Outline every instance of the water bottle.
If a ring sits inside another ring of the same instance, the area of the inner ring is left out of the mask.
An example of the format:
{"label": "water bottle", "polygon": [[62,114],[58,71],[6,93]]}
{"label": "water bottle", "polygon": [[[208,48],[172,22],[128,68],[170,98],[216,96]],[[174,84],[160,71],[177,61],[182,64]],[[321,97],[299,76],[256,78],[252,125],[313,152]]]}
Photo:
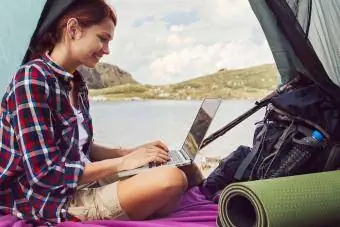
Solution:
{"label": "water bottle", "polygon": [[324,140],[324,136],[318,130],[314,130],[311,136],[305,137],[301,139],[297,140],[298,139],[293,139],[294,144],[291,150],[288,155],[284,157],[284,161],[283,159],[278,169],[270,177],[277,177],[293,175],[298,169],[300,167],[311,157],[312,153],[322,146],[322,141]]}
{"label": "water bottle", "polygon": [[309,137],[306,137],[302,139],[301,140],[302,143],[308,146],[308,145],[311,146],[315,146],[313,147],[318,146],[316,147],[320,146],[322,141],[323,141],[324,137],[318,130],[315,130],[311,133],[313,134]]}

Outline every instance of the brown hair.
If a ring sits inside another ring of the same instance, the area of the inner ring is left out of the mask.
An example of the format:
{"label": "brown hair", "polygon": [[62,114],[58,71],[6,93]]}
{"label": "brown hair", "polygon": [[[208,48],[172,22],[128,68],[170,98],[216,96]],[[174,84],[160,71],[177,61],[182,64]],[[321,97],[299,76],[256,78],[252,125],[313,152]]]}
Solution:
{"label": "brown hair", "polygon": [[29,59],[31,60],[38,57],[42,54],[47,51],[52,51],[55,45],[61,40],[64,30],[66,27],[67,23],[70,18],[77,18],[79,25],[85,28],[97,24],[101,23],[105,18],[111,18],[115,26],[117,23],[117,18],[115,13],[113,9],[103,0],[76,0],[70,7],[40,36],[35,38],[30,48],[30,55]]}

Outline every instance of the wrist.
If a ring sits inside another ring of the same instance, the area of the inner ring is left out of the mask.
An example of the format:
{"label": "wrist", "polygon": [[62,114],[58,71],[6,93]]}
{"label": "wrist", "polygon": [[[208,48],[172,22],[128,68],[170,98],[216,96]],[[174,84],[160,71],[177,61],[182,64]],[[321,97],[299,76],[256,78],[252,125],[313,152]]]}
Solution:
{"label": "wrist", "polygon": [[122,163],[122,158],[112,158],[114,159],[110,159],[102,160],[106,163],[104,164],[108,167],[106,168],[109,172],[109,176],[110,175],[114,174],[123,170]]}
{"label": "wrist", "polygon": [[118,157],[118,161],[119,165],[118,163],[117,173],[118,172],[125,170],[124,167],[124,159],[125,158],[121,157],[119,159]]}
{"label": "wrist", "polygon": [[129,154],[134,150],[132,149],[124,148],[120,147],[119,150],[120,148],[120,155],[121,157]]}

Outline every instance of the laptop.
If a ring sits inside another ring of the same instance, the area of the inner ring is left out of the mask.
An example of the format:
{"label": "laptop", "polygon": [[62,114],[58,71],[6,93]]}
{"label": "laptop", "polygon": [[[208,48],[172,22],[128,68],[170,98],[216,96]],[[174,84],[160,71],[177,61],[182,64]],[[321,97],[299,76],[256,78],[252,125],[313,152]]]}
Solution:
{"label": "laptop", "polygon": [[[194,120],[181,148],[182,149],[176,150],[170,150],[169,153],[170,161],[161,165],[183,166],[191,164],[194,160],[196,156],[200,149],[202,143],[212,121],[221,103],[221,99],[213,98],[207,98],[203,100],[201,105]],[[118,178],[122,178],[140,173],[141,172],[159,166],[153,163],[135,169],[123,171],[117,173]]]}

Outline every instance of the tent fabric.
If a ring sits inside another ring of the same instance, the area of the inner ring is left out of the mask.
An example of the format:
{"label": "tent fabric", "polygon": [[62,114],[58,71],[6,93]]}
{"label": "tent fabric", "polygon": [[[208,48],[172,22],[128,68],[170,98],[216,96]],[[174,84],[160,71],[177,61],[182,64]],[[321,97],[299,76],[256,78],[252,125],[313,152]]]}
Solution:
{"label": "tent fabric", "polygon": [[[38,37],[42,35],[49,27],[52,23],[53,24],[56,20],[62,13],[63,12],[77,0],[67,0],[59,1],[47,0],[45,8],[47,11],[46,16],[45,16],[41,18],[42,20],[40,25],[38,26],[36,32],[37,30],[36,36]],[[54,10],[49,10],[49,9],[53,9]]]}
{"label": "tent fabric", "polygon": [[[160,227],[172,226],[181,227],[203,227],[216,226],[216,222],[218,210],[218,205],[207,199],[205,197],[200,191],[198,187],[193,187],[185,194],[180,204],[171,215],[165,218],[143,221],[128,221],[106,220],[102,220],[84,222],[80,223],[74,222],[65,222],[56,226],[59,227],[99,227],[103,226],[110,227]],[[32,225],[22,220],[18,220],[18,219],[12,216],[0,216],[0,227],[14,226],[19,227],[32,227]]]}
{"label": "tent fabric", "polygon": [[[317,84],[336,101],[340,102],[340,88],[331,81],[311,43],[306,33],[301,26],[300,22],[297,21],[302,16],[295,16],[294,13],[291,9],[288,3],[286,3],[290,1],[283,1],[267,0],[268,5],[272,12],[276,15],[276,19],[281,31],[282,31],[287,39],[294,50],[296,55],[300,60],[305,68],[308,72],[307,76],[311,79]],[[314,20],[311,20],[311,27]],[[321,5],[322,4],[327,1],[322,1]],[[338,0],[336,4],[340,4]],[[307,10],[302,10],[303,13]],[[324,34],[329,36],[329,33]],[[313,3],[311,9],[313,9]],[[309,15],[307,12],[307,17]],[[308,4],[304,4],[304,6]]]}
{"label": "tent fabric", "polygon": [[340,21],[340,2],[337,0],[326,0],[328,1],[320,0],[287,0],[287,2],[300,25],[313,47],[324,67],[328,75],[333,82],[339,86],[340,86],[340,42],[337,40],[340,35],[340,31],[337,27]]}
{"label": "tent fabric", "polygon": [[28,50],[26,52],[21,64],[26,64],[29,60],[30,48],[35,48],[31,45],[33,45],[35,40],[39,37],[48,29],[50,25],[54,23],[57,18],[70,6],[77,0],[65,0],[61,1],[51,0],[47,0],[42,11],[38,22],[30,41]]}
{"label": "tent fabric", "polygon": [[317,0],[285,0],[281,1],[269,0],[249,0],[255,14],[258,18],[266,36],[283,81],[286,81],[300,73],[308,77],[321,87],[327,93],[336,100],[340,102],[340,90],[338,86],[340,78],[339,69],[339,43],[337,39],[339,31],[336,28],[340,21],[339,14],[340,1],[334,0],[327,1]]}
{"label": "tent fabric", "polygon": [[339,27],[340,19],[340,1],[336,0],[314,0],[312,5],[311,22],[309,33],[308,37],[312,44],[327,73],[330,78],[336,85],[340,86],[340,41],[339,43],[340,31]]}
{"label": "tent fabric", "polygon": [[285,83],[298,74],[298,72],[305,74],[307,73],[305,69],[300,61],[297,57],[293,49],[280,29],[277,25],[275,16],[270,10],[267,4],[266,0],[248,0],[251,6],[254,13],[259,21],[267,40],[277,66],[280,76],[282,83]]}

